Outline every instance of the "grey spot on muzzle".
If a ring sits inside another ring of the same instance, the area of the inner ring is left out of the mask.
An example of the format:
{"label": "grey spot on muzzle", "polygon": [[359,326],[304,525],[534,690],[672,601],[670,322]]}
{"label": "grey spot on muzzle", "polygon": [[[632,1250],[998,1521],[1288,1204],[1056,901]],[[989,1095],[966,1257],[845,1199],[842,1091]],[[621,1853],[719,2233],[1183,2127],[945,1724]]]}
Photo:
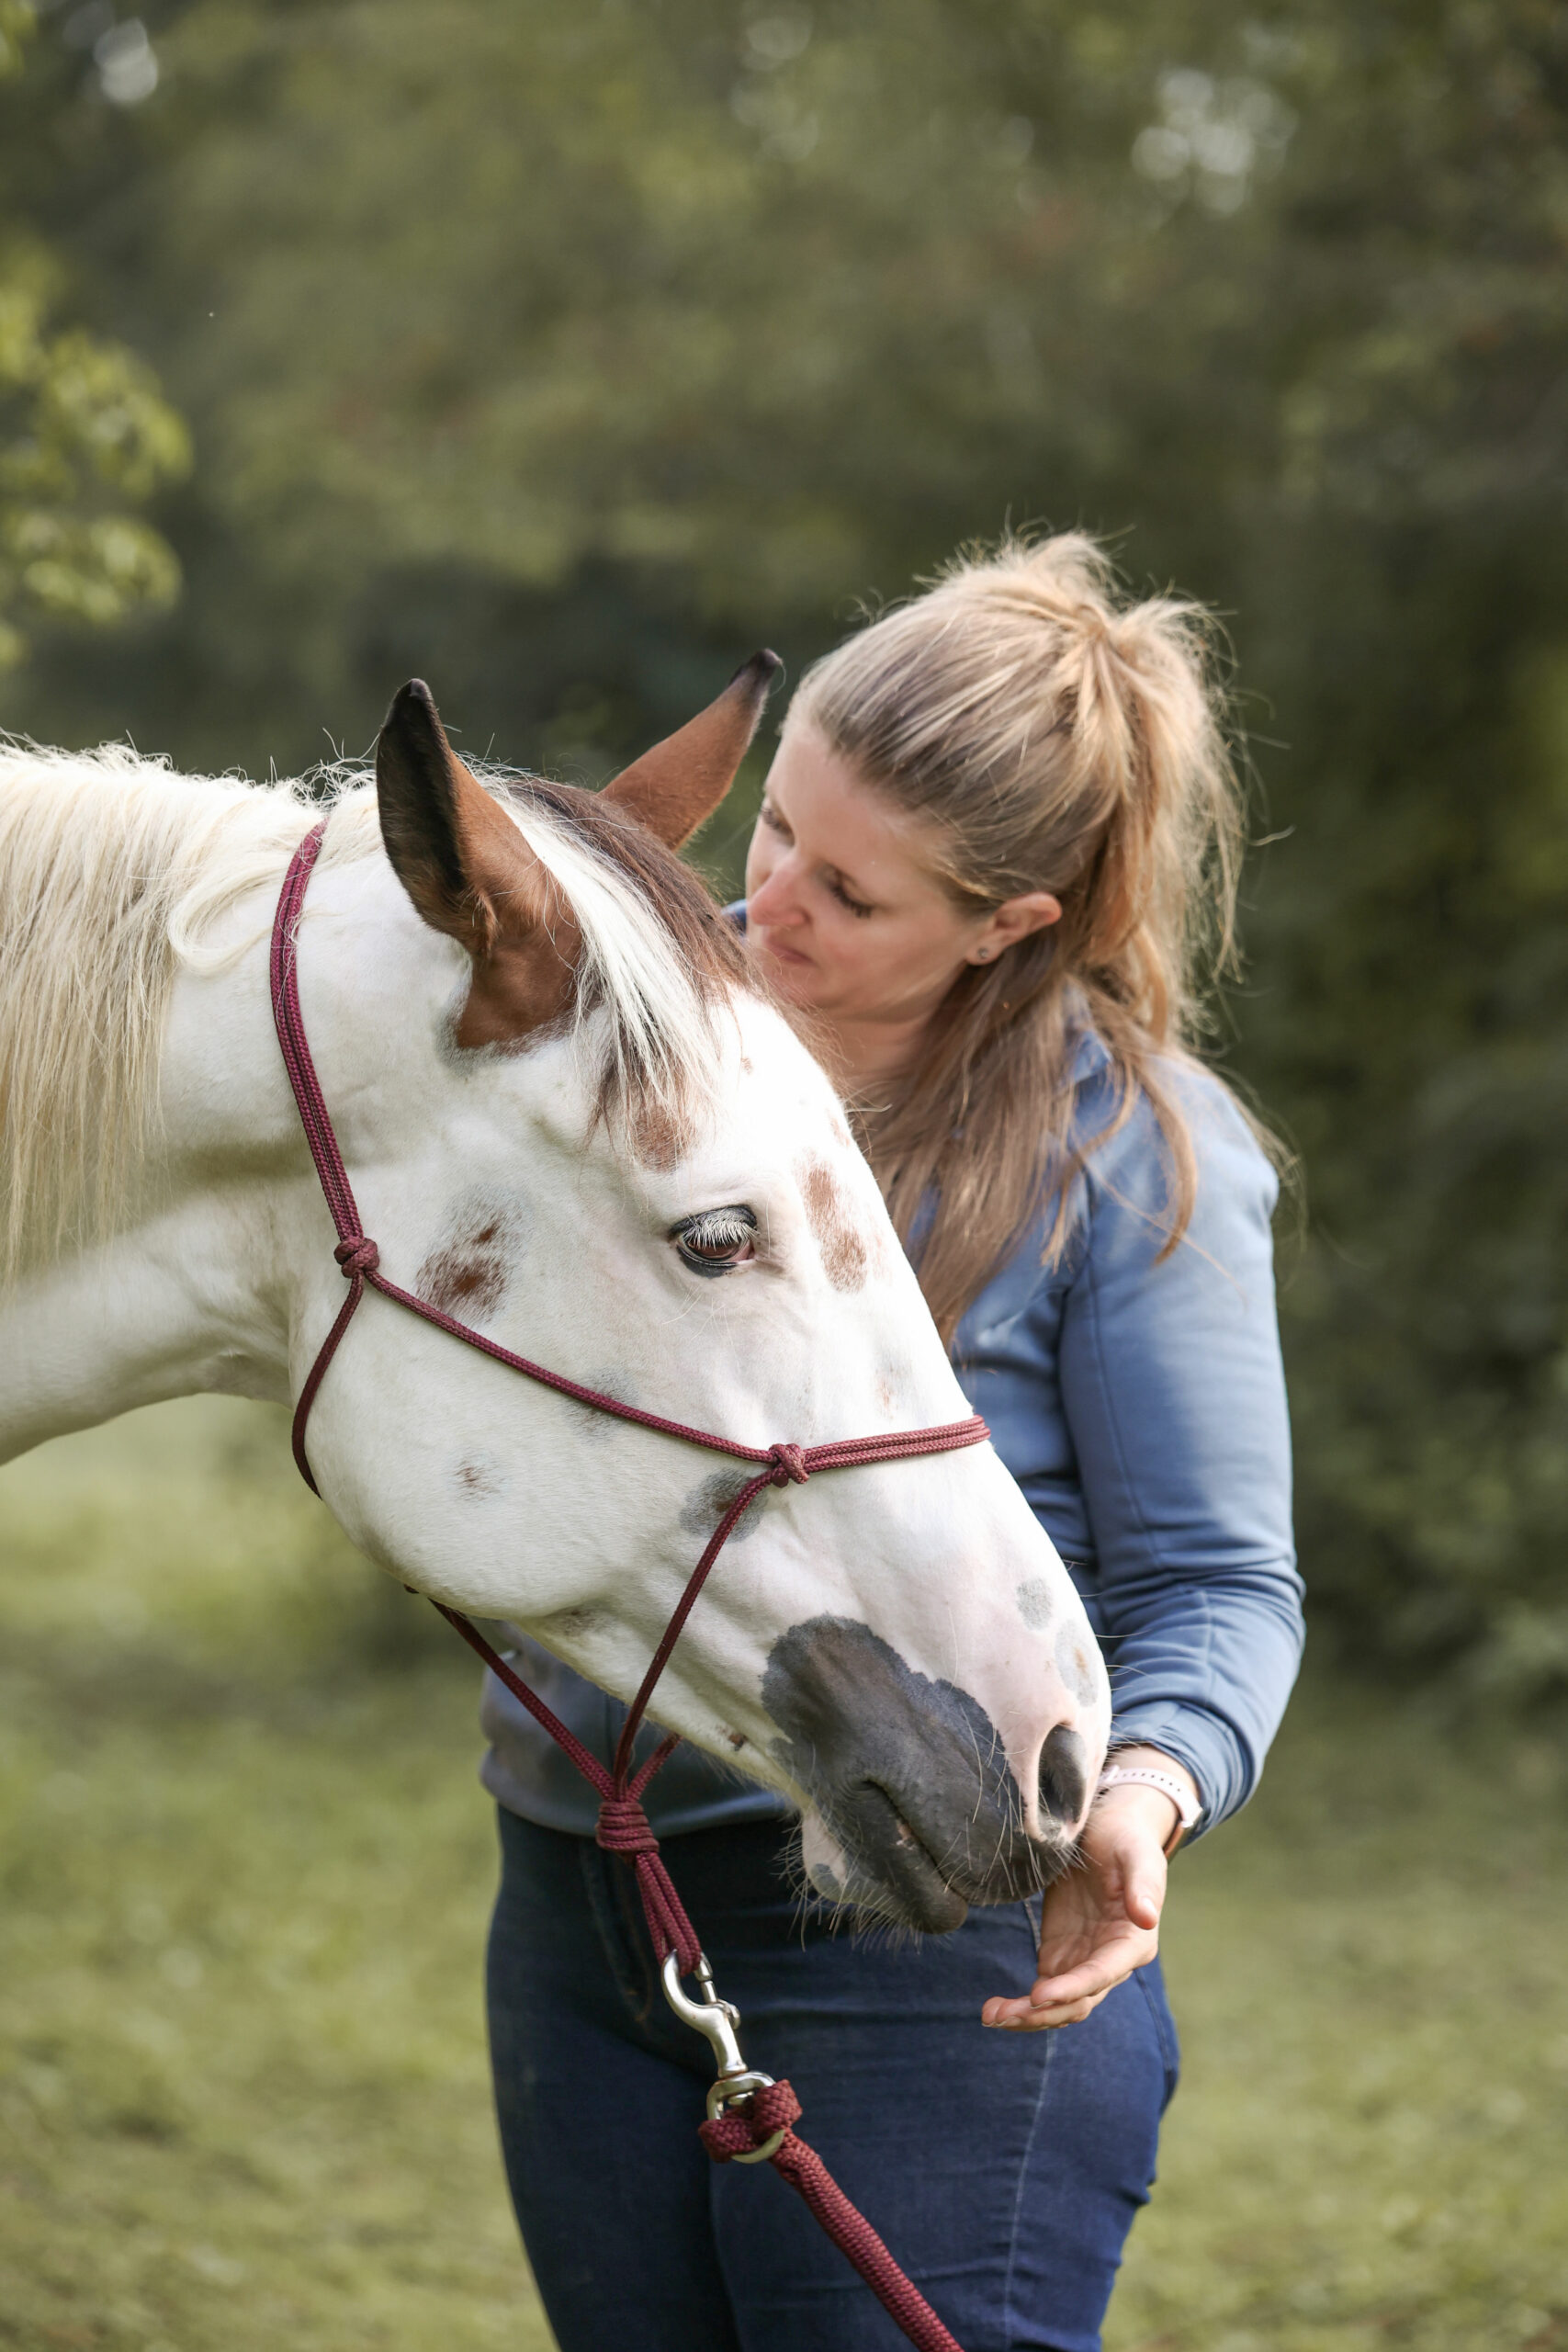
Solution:
{"label": "grey spot on muzzle", "polygon": [[585,1604],[564,1608],[552,1613],[544,1621],[543,1630],[562,1639],[581,1638],[595,1631],[606,1622],[606,1612],[603,1609]]}
{"label": "grey spot on muzzle", "polygon": [[[705,1543],[754,1474],[750,1472],[716,1471],[689,1493],[681,1511],[678,1523],[685,1533]],[[755,1499],[734,1527],[728,1544],[737,1545],[750,1538],[760,1525],[768,1497],[765,1491]]]}
{"label": "grey spot on muzzle", "polygon": [[[580,1419],[582,1433],[592,1442],[603,1442],[626,1427],[613,1415],[564,1396],[561,1399]],[[613,1369],[588,1374],[581,1384],[624,1405],[636,1406],[641,1401],[630,1390],[624,1374]]]}
{"label": "grey spot on muzzle", "polygon": [[1050,1585],[1043,1578],[1032,1578],[1020,1585],[1017,1589],[1016,1600],[1020,1613],[1026,1627],[1034,1632],[1043,1632],[1049,1627],[1055,1613],[1055,1605]]}
{"label": "grey spot on muzzle", "polygon": [[1023,1825],[1023,1805],[999,1736],[983,1707],[965,1690],[914,1671],[886,1641],[857,1621],[822,1616],[791,1628],[773,1644],[763,1678],[762,1704],[780,1733],[771,1751],[807,1792],[850,1863],[845,1896],[928,1932],[946,1932],[961,1924],[970,1904],[1016,1899],[1050,1882],[1066,1863],[1070,1840],[1047,1815],[1043,1838],[1031,1838]]}
{"label": "grey spot on muzzle", "polygon": [[1095,1705],[1100,1696],[1100,1684],[1090,1642],[1081,1626],[1070,1622],[1064,1625],[1057,1638],[1055,1653],[1055,1663],[1064,1685],[1085,1709]]}

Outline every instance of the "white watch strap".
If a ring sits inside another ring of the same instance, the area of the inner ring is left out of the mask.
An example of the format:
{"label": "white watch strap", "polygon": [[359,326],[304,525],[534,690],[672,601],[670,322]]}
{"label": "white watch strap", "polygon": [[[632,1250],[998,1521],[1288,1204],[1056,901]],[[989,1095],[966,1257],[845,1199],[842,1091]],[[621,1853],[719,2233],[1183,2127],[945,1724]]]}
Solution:
{"label": "white watch strap", "polygon": [[1170,1798],[1177,1809],[1179,1826],[1184,1833],[1190,1833],[1201,1817],[1201,1806],[1194,1801],[1186,1784],[1174,1775],[1152,1767],[1140,1766],[1123,1767],[1111,1764],[1102,1771],[1097,1784],[1097,1795],[1122,1784],[1143,1784],[1154,1787]]}

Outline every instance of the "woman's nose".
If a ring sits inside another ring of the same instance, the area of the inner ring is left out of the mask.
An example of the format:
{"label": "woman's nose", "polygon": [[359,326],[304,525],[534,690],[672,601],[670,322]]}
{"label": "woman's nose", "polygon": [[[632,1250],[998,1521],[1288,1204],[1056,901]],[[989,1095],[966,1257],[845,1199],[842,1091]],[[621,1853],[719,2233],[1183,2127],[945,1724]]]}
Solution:
{"label": "woman's nose", "polygon": [[793,857],[786,857],[773,868],[766,879],[751,895],[748,903],[748,919],[767,927],[778,928],[800,922],[805,918],[794,888]]}

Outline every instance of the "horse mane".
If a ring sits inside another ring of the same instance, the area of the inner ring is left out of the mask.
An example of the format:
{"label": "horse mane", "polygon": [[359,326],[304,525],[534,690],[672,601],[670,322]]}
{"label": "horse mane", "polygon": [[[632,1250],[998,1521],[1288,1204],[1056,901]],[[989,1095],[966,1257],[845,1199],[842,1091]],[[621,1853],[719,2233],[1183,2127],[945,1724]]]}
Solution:
{"label": "horse mane", "polygon": [[[0,1291],[64,1252],[107,1239],[149,1206],[142,1170],[157,1128],[161,1052],[170,997],[180,968],[211,969],[244,950],[212,951],[209,935],[220,918],[253,892],[276,887],[305,831],[331,811],[321,871],[381,854],[372,775],[350,765],[263,786],[236,776],[189,776],[119,745],[75,755],[0,739]],[[586,791],[489,770],[479,779],[507,808],[570,902],[583,938],[573,1029],[600,1057],[590,1084],[596,1114],[625,1117],[634,1147],[653,1161],[674,1159],[716,1093],[722,1057],[714,1012],[739,987],[757,988],[739,943],[696,876],[640,827]]]}

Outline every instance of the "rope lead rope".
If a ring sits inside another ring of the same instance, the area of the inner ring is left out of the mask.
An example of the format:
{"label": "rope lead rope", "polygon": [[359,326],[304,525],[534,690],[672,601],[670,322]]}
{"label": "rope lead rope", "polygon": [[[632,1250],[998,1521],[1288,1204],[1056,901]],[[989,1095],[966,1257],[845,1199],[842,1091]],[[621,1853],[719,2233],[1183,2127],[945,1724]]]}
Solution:
{"label": "rope lead rope", "polygon": [[[756,1466],[718,1522],[686,1584],[627,1713],[612,1768],[607,1770],[502,1657],[465,1614],[438,1600],[433,1604],[563,1751],[600,1797],[596,1842],[632,1865],[667,1997],[678,2015],[710,2040],[719,2066],[699,2136],[716,2163],[767,2161],[791,2185],[919,2352],[961,2352],[960,2346],[794,2126],[802,2110],[789,2085],[745,2068],[736,2038],[739,2013],[718,1998],[706,1961],[670,1876],[640,1800],[679,1740],[670,1736],[633,1771],[633,1745],[663,1668],[720,1552],[751,1503],[767,1488],[806,1484],[816,1473],[967,1448],[989,1435],[978,1415],[931,1428],[802,1446],[785,1442],[760,1449],[632,1407],[522,1357],[396,1284],[382,1272],[378,1245],[366,1234],[306,1038],[298,984],[297,934],[309,881],[325,837],[325,819],[306,833],[286,873],[271,933],[270,999],[283,1061],[338,1241],[333,1255],[348,1284],[348,1292],[305,1378],[292,1420],[292,1453],[304,1481],[319,1493],[304,1446],[311,1407],[367,1287],[510,1369],[605,1414]],[[695,1976],[703,1998],[688,2000],[679,1980]]]}

